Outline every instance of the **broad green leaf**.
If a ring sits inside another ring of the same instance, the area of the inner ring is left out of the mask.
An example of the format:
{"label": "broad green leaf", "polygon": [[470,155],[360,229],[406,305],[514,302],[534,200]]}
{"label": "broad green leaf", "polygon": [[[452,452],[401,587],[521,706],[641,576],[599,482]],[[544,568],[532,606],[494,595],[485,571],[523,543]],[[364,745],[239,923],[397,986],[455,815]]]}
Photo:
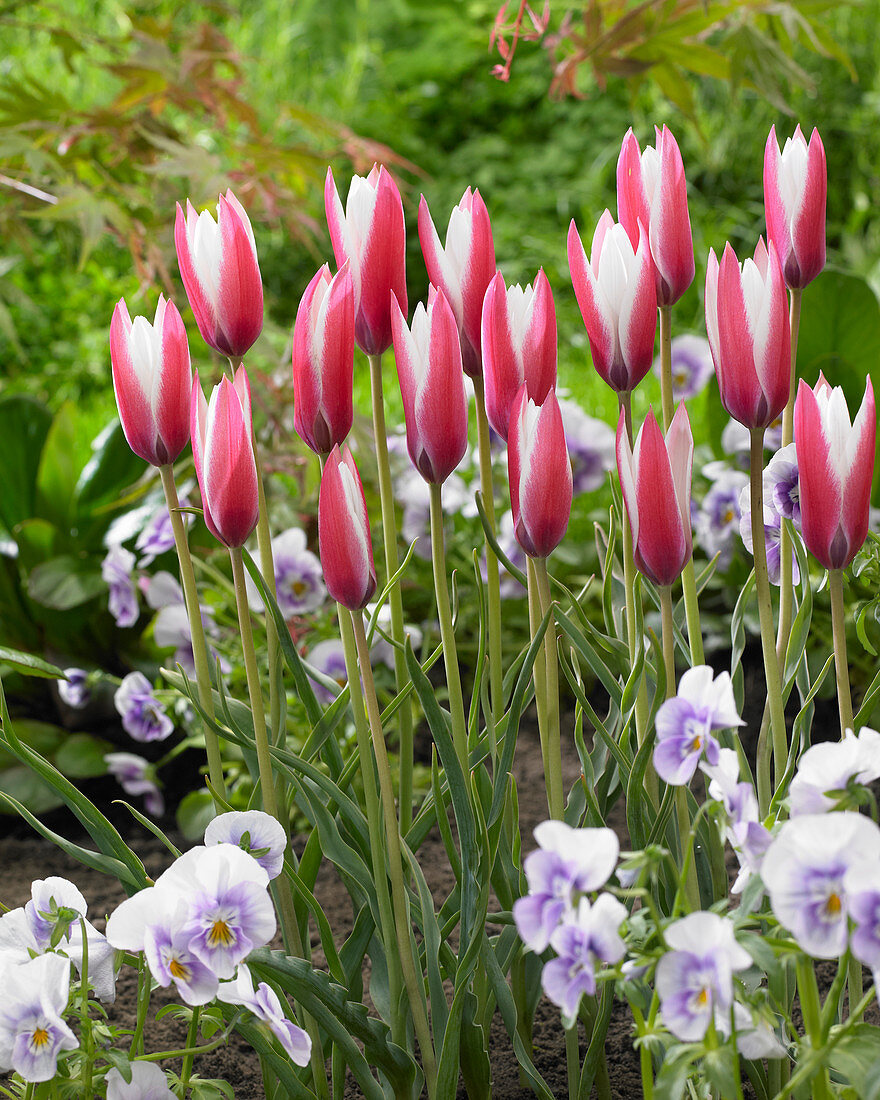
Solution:
{"label": "broad green leaf", "polygon": [[216,814],[213,798],[207,789],[201,789],[188,792],[178,805],[175,816],[177,824],[186,839],[191,841],[196,840],[200,841],[208,824]]}
{"label": "broad green leaf", "polygon": [[28,578],[28,593],[33,600],[45,607],[61,611],[69,610],[82,605],[106,590],[107,586],[95,562],[89,559],[62,556],[48,561],[32,570]]}
{"label": "broad green leaf", "polygon": [[55,766],[69,778],[88,778],[102,775],[107,772],[107,766],[104,759],[105,755],[113,750],[113,746],[108,742],[86,733],[67,734],[54,755]]}
{"label": "broad green leaf", "polygon": [[135,483],[144,473],[144,461],[133,453],[126,440],[120,422],[115,419],[92,442],[92,455],[80,473],[75,490],[77,509],[81,516],[91,512],[95,506],[115,501],[123,490]]}
{"label": "broad green leaf", "polygon": [[73,524],[75,492],[83,444],[76,416],[76,407],[69,401],[63,405],[54,418],[44,445],[37,475],[37,502],[41,515],[47,518],[64,530],[69,530]]}
{"label": "broad green leaf", "polygon": [[811,385],[816,381],[820,370],[836,384],[842,385],[851,408],[855,410],[863,396],[866,378],[880,361],[880,304],[868,283],[863,278],[826,268],[821,279],[805,290],[798,339],[798,363],[800,375]]}
{"label": "broad green leaf", "polygon": [[66,679],[63,670],[39,657],[22,651],[0,646],[0,664],[5,665],[24,675],[53,679]]}
{"label": "broad green leaf", "polygon": [[31,397],[18,394],[0,397],[0,437],[3,441],[3,490],[0,494],[0,523],[11,532],[17,524],[35,515],[36,481],[42,450],[52,421],[51,414],[46,407]]}

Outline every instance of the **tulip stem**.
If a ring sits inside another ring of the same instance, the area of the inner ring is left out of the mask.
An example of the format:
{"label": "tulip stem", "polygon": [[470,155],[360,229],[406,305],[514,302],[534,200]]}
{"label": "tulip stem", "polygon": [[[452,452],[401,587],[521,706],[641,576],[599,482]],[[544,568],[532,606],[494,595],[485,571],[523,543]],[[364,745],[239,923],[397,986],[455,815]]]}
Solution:
{"label": "tulip stem", "polygon": [[166,501],[171,521],[191,635],[199,702],[207,718],[203,725],[210,780],[217,810],[221,810],[221,799],[225,798],[225,784],[221,751],[217,735],[209,723],[214,717],[214,709],[207,646],[198,597],[198,592],[185,527],[182,516],[172,466],[168,464],[159,468]]}
{"label": "tulip stem", "polygon": [[[546,702],[547,698],[546,675],[547,669],[543,654],[536,658],[532,671],[543,768],[547,788],[548,808],[551,818],[553,814],[553,801],[551,796],[549,776],[551,770],[548,751]],[[527,557],[528,602],[530,638],[534,638],[541,624],[540,599],[534,558]]]}
{"label": "tulip stem", "polygon": [[[499,562],[487,538],[485,544],[487,579],[489,669],[490,699],[491,714],[488,729],[490,752],[493,764],[497,753],[497,731],[503,711],[503,680],[500,581]],[[483,376],[473,379],[475,393],[481,492],[487,523],[492,533],[496,535],[496,527],[490,429],[486,412]]]}
{"label": "tulip stem", "polygon": [[427,1015],[423,984],[414,951],[404,878],[399,826],[394,806],[394,797],[390,769],[376,693],[362,613],[350,612],[358,656],[367,712],[378,772],[388,848],[394,923],[404,982],[407,989],[415,1032],[419,1043],[429,1100],[434,1100],[437,1082],[437,1065]]}
{"label": "tulip stem", "polygon": [[[394,575],[398,568],[397,535],[384,410],[381,355],[369,355],[374,440],[378,471],[383,531],[383,545],[387,579]],[[413,721],[411,703],[407,698],[400,707],[398,720],[399,738],[399,798],[401,831],[405,835],[412,821]],[[396,690],[399,695],[409,683],[403,650],[404,624],[401,587],[399,579],[388,592],[391,617],[391,636],[397,644],[394,648],[394,659]]]}
{"label": "tulip stem", "polygon": [[[756,587],[772,741],[772,750],[775,781],[777,785],[782,781],[787,761],[788,745],[781,681],[774,634],[772,600],[767,561],[763,509],[763,427],[750,430],[750,493],[751,523]],[[757,761],[758,772],[764,774],[758,789],[771,790],[768,780],[770,769],[769,752],[765,751]]]}
{"label": "tulip stem", "polygon": [[405,1048],[406,1040],[406,1015],[400,1011],[400,997],[402,986],[402,976],[395,938],[395,926],[388,885],[388,874],[381,807],[374,769],[369,727],[360,676],[356,641],[351,616],[341,604],[337,604],[337,612],[344,653],[350,700],[360,758],[369,833],[371,858],[388,973],[388,994],[391,1011],[392,1040]]}
{"label": "tulip stem", "polygon": [[[776,648],[778,661],[783,667],[791,629],[794,593],[791,537],[787,525],[783,524],[780,535],[780,586],[779,617]],[[797,378],[797,351],[801,306],[801,289],[790,289],[790,300],[791,363],[789,397],[782,416],[782,432],[781,445],[785,447],[793,442],[793,412],[796,394]]]}
{"label": "tulip stem", "polygon": [[660,305],[659,310],[660,330],[661,396],[664,434],[669,430],[674,414],[674,405],[672,381],[671,350],[671,305]]}
{"label": "tulip stem", "polygon": [[845,735],[845,731],[853,728],[853,716],[847,654],[845,612],[843,590],[843,569],[829,570],[829,587],[832,616],[832,626],[840,724],[841,740]]}
{"label": "tulip stem", "polygon": [[[562,820],[564,816],[564,794],[562,771],[557,643],[555,621],[551,613],[543,641],[543,657],[545,664],[545,702],[544,706],[547,744],[546,760],[549,770],[547,775],[551,818]],[[552,604],[546,557],[537,557],[534,561],[540,612],[542,618],[551,610]]]}
{"label": "tulip stem", "polygon": [[468,749],[467,729],[460,675],[446,572],[444,540],[441,484],[430,483],[430,520],[433,573],[449,697],[453,743],[465,778],[470,776]]}

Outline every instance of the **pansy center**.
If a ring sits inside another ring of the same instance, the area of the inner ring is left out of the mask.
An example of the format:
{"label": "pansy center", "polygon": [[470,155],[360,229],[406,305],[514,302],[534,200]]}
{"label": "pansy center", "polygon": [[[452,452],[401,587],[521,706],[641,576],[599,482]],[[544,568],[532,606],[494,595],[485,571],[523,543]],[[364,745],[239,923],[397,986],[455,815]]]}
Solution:
{"label": "pansy center", "polygon": [[189,981],[191,977],[191,972],[189,968],[177,958],[172,958],[169,964],[169,971],[173,978],[184,981]]}
{"label": "pansy center", "polygon": [[213,921],[209,930],[207,938],[207,944],[210,948],[223,947],[229,947],[235,944],[236,940],[236,936],[234,931],[226,921],[218,918]]}
{"label": "pansy center", "polygon": [[840,896],[836,891],[832,891],[828,896],[824,907],[825,915],[832,920],[836,919],[840,914],[842,910],[842,900]]}
{"label": "pansy center", "polygon": [[49,1044],[50,1038],[47,1030],[44,1026],[40,1025],[33,1030],[30,1039],[30,1044],[33,1049],[40,1050]]}

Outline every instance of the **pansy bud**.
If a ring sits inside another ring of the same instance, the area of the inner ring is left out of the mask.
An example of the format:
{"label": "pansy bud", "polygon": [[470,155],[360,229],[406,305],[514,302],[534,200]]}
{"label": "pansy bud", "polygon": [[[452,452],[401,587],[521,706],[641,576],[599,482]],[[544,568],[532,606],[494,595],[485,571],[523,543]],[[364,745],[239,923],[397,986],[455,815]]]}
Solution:
{"label": "pansy bud", "polygon": [[561,413],[554,389],[550,389],[540,404],[529,395],[527,384],[523,383],[515,400],[511,414],[508,445],[508,460],[511,506],[516,537],[525,552],[533,557],[547,557],[562,539],[569,523],[573,493],[572,476]]}
{"label": "pansy bud", "polygon": [[131,320],[124,298],[119,300],[114,311],[110,331],[110,345],[113,382],[120,418],[125,436],[133,452],[154,466],[162,466],[175,461],[189,441],[189,405],[192,376],[187,338],[183,322],[175,305],[160,295],[153,324],[140,315]]}
{"label": "pansy bud", "polygon": [[241,358],[261,334],[263,322],[263,291],[254,235],[248,216],[230,189],[225,194],[219,197],[216,221],[209,211],[198,213],[188,199],[185,217],[179,202],[176,209],[175,243],[181,275],[191,307],[203,339],[213,348],[225,356]]}
{"label": "pansy bud", "polygon": [[393,292],[402,310],[407,311],[405,264],[405,228],[402,201],[394,180],[384,167],[374,165],[367,177],[353,176],[344,210],[330,168],[325,183],[325,209],[336,262],[339,267],[349,261],[354,286],[356,307],[355,340],[366,355],[380,355],[392,342],[389,291]]}
{"label": "pansy bud", "polygon": [[337,445],[326,461],[321,481],[318,518],[319,550],[327,590],[336,601],[351,610],[361,609],[368,603],[376,588],[377,581],[373,558],[369,521],[363,489],[356,465],[348,446],[342,452]]}
{"label": "pansy bud", "polygon": [[799,125],[780,151],[774,125],[771,129],[765,148],[764,167],[764,195],[768,239],[775,245],[781,263],[786,285],[793,289],[802,289],[821,272],[825,264],[826,252],[825,218],[826,214],[827,173],[825,150],[815,127],[807,144]]}

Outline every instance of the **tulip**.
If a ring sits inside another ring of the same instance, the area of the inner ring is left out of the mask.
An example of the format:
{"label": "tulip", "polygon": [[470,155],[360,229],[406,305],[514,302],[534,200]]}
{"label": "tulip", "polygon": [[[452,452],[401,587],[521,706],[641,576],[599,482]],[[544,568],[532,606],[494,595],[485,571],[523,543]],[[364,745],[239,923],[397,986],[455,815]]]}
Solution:
{"label": "tulip", "polygon": [[526,384],[529,397],[538,405],[542,405],[549,391],[555,387],[557,363],[557,334],[555,308],[549,282],[541,268],[534,285],[506,287],[501,272],[497,273],[489,285],[483,304],[481,324],[487,418],[494,429],[506,442],[511,421],[512,408],[522,383]]}
{"label": "tulip", "polygon": [[678,300],[691,284],[695,273],[692,237],[687,202],[686,182],[681,154],[672,134],[665,125],[662,130],[656,129],[656,147],[648,146],[642,153],[631,129],[625,135],[617,165],[618,219],[625,227],[634,251],[638,248],[640,235],[639,223],[648,229],[650,249],[656,272],[656,293],[658,306],[670,306]]}
{"label": "tulip", "polygon": [[216,221],[208,210],[198,214],[188,199],[185,218],[179,202],[176,209],[175,243],[182,280],[201,335],[207,344],[225,356],[241,358],[258,338],[263,326],[263,292],[254,235],[248,216],[230,189],[219,198]]}
{"label": "tulip", "polygon": [[852,425],[841,387],[831,388],[822,374],[813,389],[800,380],[794,412],[794,432],[800,483],[801,526],[806,546],[822,565],[831,570],[840,570],[848,566],[865,541],[868,528],[870,493],[874,464],[876,428],[875,404],[871,379],[867,378],[864,399]]}
{"label": "tulip", "polygon": [[680,403],[665,439],[652,411],[648,414],[631,451],[623,409],[617,427],[617,461],[622,493],[631,528],[636,568],[657,585],[668,586],[680,575],[692,552],[690,506],[693,440],[686,408]]}
{"label": "tulip", "polygon": [[635,252],[623,224],[615,224],[607,209],[599,221],[593,238],[589,263],[573,220],[568,233],[568,257],[575,292],[588,333],[594,366],[605,382],[619,393],[628,393],[640,382],[652,365],[657,312],[654,270],[646,233],[641,225]]}
{"label": "tulip", "polygon": [[418,231],[430,283],[442,290],[453,310],[460,336],[464,372],[475,379],[483,374],[481,347],[481,319],[483,302],[487,288],[495,273],[495,254],[491,227],[487,210],[478,190],[472,191],[468,186],[459,204],[454,207],[450,215],[444,247],[435,228],[424,196],[419,200]]}
{"label": "tulip", "polygon": [[781,414],[788,400],[790,380],[790,329],[786,291],[776,250],[771,240],[769,251],[760,238],[753,259],[747,259],[740,265],[732,248],[727,243],[719,265],[713,249],[709,255],[706,280],[705,309],[707,330],[718,379],[722,403],[732,417],[750,429],[766,428]]}
{"label": "tulip", "polygon": [[328,168],[325,184],[325,209],[336,262],[340,268],[348,259],[354,285],[356,309],[355,340],[366,355],[381,355],[392,343],[389,291],[393,292],[402,310],[408,311],[405,274],[405,229],[402,201],[394,180],[385,168],[374,165],[368,177],[353,176],[344,211],[335,185],[332,170]]}
{"label": "tulip", "polygon": [[428,483],[442,484],[459,464],[467,449],[468,404],[465,390],[460,346],[455,316],[443,292],[430,289],[427,311],[421,302],[417,305],[410,328],[392,294],[391,309],[394,350],[404,409],[408,450],[413,464]]}
{"label": "tulip", "polygon": [[569,522],[572,500],[572,475],[559,403],[553,388],[548,390],[543,400],[539,402],[530,395],[527,384],[523,383],[514,401],[510,419],[508,461],[511,506],[516,537],[523,550],[532,557],[546,558],[563,538]]}
{"label": "tulip", "polygon": [[348,446],[342,452],[337,445],[332,451],[325,464],[320,487],[318,525],[320,556],[327,588],[332,598],[350,610],[361,610],[369,601],[376,589],[377,581],[373,558],[369,521],[364,494],[357,467]]}
{"label": "tulip", "polygon": [[241,547],[256,527],[259,512],[257,471],[253,448],[250,393],[248,378],[244,368],[240,365],[232,382],[226,376],[214,389],[209,404],[204,398],[197,372],[193,383],[191,409],[191,431],[196,472],[203,503],[205,521],[211,533],[230,548]]}
{"label": "tulip", "polygon": [[818,275],[824,267],[826,254],[825,225],[827,174],[825,151],[818,131],[814,128],[808,145],[798,125],[793,137],[788,139],[780,153],[775,127],[771,127],[765,148],[764,167],[764,194],[768,238],[775,246],[781,263],[786,285],[793,289],[802,289]]}
{"label": "tulip", "polygon": [[355,301],[353,282],[347,262],[333,278],[326,263],[309,283],[298,308],[294,330],[292,358],[294,394],[294,425],[297,432],[312,450],[319,454],[328,454],[335,445],[342,445],[351,428],[353,419],[352,403]]}
{"label": "tulip", "polygon": [[113,382],[120,418],[125,436],[133,452],[156,467],[174,462],[189,441],[189,399],[192,376],[187,338],[183,322],[175,305],[160,295],[153,324],[140,315],[131,321],[124,298],[117,303],[111,322],[110,343]]}

